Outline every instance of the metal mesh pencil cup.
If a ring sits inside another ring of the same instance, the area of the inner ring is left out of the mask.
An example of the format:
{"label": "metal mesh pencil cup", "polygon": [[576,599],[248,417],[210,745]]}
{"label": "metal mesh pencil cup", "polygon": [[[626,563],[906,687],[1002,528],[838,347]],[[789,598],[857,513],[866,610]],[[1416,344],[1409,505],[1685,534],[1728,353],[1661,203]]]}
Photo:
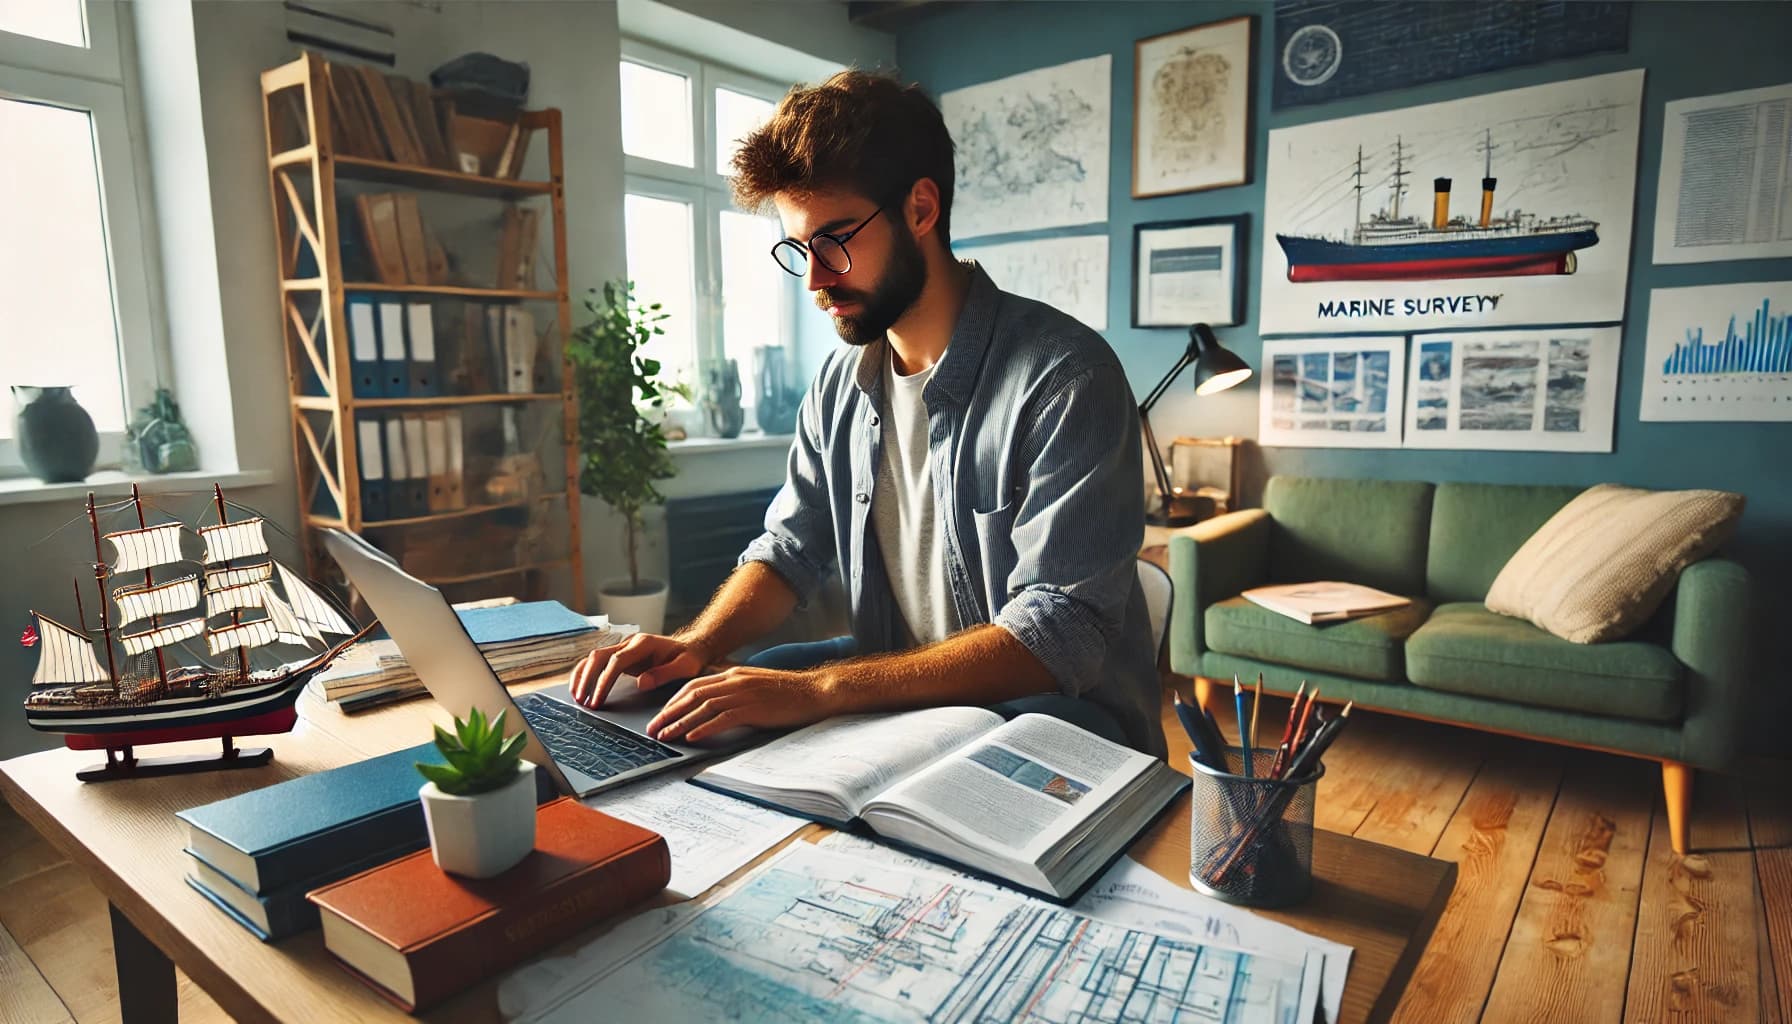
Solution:
{"label": "metal mesh pencil cup", "polygon": [[1231,747],[1226,752],[1227,772],[1220,772],[1192,758],[1191,883],[1196,890],[1231,904],[1265,908],[1291,905],[1305,899],[1311,889],[1311,866],[1316,785],[1324,773],[1323,763],[1302,779],[1266,779],[1276,752],[1258,748],[1252,760],[1254,779],[1242,776],[1244,751]]}

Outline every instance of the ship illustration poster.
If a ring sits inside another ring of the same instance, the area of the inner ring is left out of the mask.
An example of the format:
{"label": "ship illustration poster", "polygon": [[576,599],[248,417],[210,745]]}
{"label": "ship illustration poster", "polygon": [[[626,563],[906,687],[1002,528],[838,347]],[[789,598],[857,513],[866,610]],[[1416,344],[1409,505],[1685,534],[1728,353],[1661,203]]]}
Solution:
{"label": "ship illustration poster", "polygon": [[1408,331],[1548,323],[1612,323],[1622,319],[1630,253],[1643,71],[1639,69],[1271,131],[1266,181],[1260,328],[1265,334],[1394,330]]}

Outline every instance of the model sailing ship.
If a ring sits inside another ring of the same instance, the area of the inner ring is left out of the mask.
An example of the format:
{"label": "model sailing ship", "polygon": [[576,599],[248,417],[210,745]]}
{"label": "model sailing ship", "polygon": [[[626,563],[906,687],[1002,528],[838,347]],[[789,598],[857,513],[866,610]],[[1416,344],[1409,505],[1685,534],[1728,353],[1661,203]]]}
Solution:
{"label": "model sailing ship", "polygon": [[[64,734],[71,749],[107,749],[107,766],[77,774],[89,780],[266,763],[271,753],[234,749],[231,737],[290,731],[296,719],[294,704],[306,683],[373,626],[358,628],[341,604],[271,557],[260,516],[230,522],[221,489],[213,487],[218,523],[193,530],[180,521],[149,525],[135,486],[130,499],[116,508],[134,509],[137,528],[102,534],[92,495],[85,506],[94,544],[93,581],[99,593],[97,631],[88,630],[80,580],[75,585],[78,629],[34,610],[35,630],[27,631],[25,643],[42,645],[31,693],[24,702],[28,724],[37,729]],[[136,745],[221,737],[225,749],[216,759],[168,758],[140,761],[131,752]],[[197,564],[183,550],[182,539],[195,533],[204,545]],[[282,651],[300,651],[303,656],[283,657]]]}
{"label": "model sailing ship", "polygon": [[1374,212],[1366,222],[1361,216],[1363,160],[1359,146],[1355,171],[1356,214],[1352,236],[1346,240],[1279,234],[1275,236],[1286,257],[1290,282],[1438,279],[1573,274],[1577,265],[1576,251],[1598,244],[1597,222],[1577,214],[1545,218],[1519,211],[1497,219],[1493,213],[1496,180],[1492,175],[1492,133],[1486,132],[1482,148],[1487,156],[1478,221],[1450,215],[1451,178],[1435,178],[1434,214],[1429,222],[1400,211],[1405,187],[1404,147],[1396,140],[1391,208]]}

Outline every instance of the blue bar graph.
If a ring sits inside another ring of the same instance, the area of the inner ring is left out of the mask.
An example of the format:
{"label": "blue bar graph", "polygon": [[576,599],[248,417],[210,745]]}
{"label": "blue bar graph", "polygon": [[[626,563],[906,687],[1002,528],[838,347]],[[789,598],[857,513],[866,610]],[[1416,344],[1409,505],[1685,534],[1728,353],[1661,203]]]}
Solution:
{"label": "blue bar graph", "polygon": [[1769,300],[1763,300],[1742,334],[1738,336],[1736,316],[1731,316],[1724,339],[1706,344],[1702,327],[1688,329],[1686,339],[1663,361],[1662,372],[1668,376],[1683,376],[1729,374],[1792,374],[1792,313],[1771,314]]}

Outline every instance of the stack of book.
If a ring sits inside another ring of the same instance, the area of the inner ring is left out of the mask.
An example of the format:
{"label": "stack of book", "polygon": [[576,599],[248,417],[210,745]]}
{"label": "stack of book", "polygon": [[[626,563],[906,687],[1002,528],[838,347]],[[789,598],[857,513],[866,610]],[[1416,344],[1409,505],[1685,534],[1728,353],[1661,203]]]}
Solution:
{"label": "stack of book", "polygon": [[[414,767],[417,762],[443,763],[434,744],[425,744],[342,767],[309,775],[178,813],[186,829],[190,885],[249,931],[267,942],[317,926],[318,910],[304,899],[309,891],[427,846],[427,833],[418,791],[424,781]],[[548,773],[538,772],[538,801],[555,796]]]}
{"label": "stack of book", "polygon": [[[634,625],[611,625],[605,617],[586,618],[552,600],[491,607],[462,609],[457,612],[467,630],[501,680],[511,683],[566,671],[594,649],[616,643],[639,631]],[[316,681],[327,699],[338,702],[343,711],[361,710],[424,692],[423,685],[391,639],[365,641],[344,652]]]}

